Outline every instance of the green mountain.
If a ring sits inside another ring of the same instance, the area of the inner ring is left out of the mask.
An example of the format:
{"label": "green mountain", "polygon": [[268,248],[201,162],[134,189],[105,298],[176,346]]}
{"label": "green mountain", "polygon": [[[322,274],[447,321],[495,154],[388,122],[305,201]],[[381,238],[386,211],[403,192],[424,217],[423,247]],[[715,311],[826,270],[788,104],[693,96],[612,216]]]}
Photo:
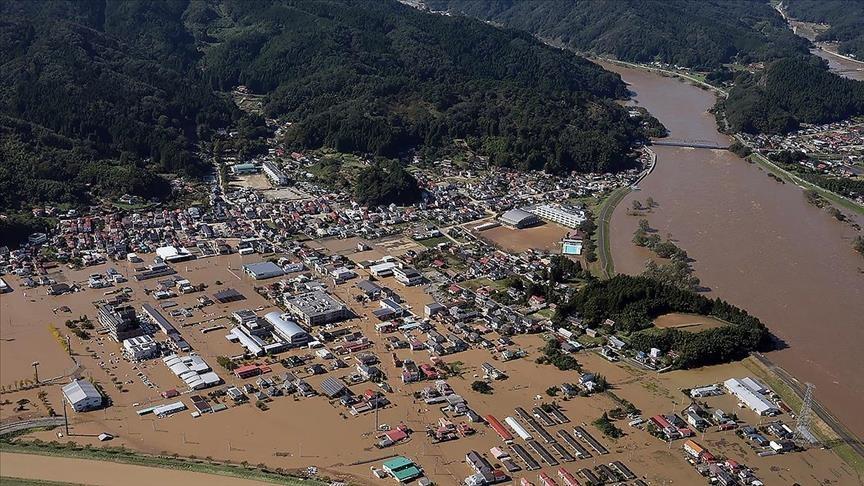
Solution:
{"label": "green mountain", "polygon": [[445,10],[459,13],[530,32],[540,37],[577,50],[591,52],[637,62],[657,61],[697,68],[717,68],[722,64],[731,62],[748,63],[807,53],[807,42],[791,33],[780,15],[764,0],[546,0],[542,1],[520,0],[426,0],[425,4],[432,10]]}
{"label": "green mountain", "polygon": [[203,20],[190,29],[206,33],[208,43],[201,64],[216,90],[244,84],[254,92],[269,93],[265,109],[270,116],[283,115],[296,122],[285,139],[290,146],[313,148],[325,146],[348,152],[360,152],[392,157],[413,148],[439,153],[453,149],[453,139],[463,139],[471,149],[490,156],[493,163],[530,169],[599,171],[618,170],[628,165],[627,148],[638,135],[635,124],[610,99],[624,96],[627,90],[619,78],[572,54],[545,46],[526,33],[499,30],[475,20],[425,14],[393,1],[330,0],[318,1],[257,1],[253,10],[244,2],[220,2],[202,7],[195,15]]}
{"label": "green mountain", "polygon": [[784,4],[788,12],[793,18],[805,21],[830,24],[830,28],[816,37],[818,41],[835,41],[839,43],[838,49],[840,53],[853,55],[860,59],[864,60],[864,2],[857,0],[786,0]]}
{"label": "green mountain", "polygon": [[727,99],[718,105],[725,110],[727,120],[733,130],[749,133],[784,133],[797,129],[800,123],[819,124],[841,120],[864,112],[864,82],[843,78],[827,71],[822,60],[814,57],[782,59],[769,64],[764,71],[754,74],[747,74],[739,76]]}
{"label": "green mountain", "polygon": [[[526,33],[499,30],[475,20],[425,14],[391,0],[254,0],[51,0],[41,1],[13,0],[0,3],[0,106],[5,196],[0,209],[25,208],[31,203],[50,202],[86,203],[89,192],[107,196],[126,189],[147,197],[163,193],[141,184],[160,172],[196,176],[209,169],[196,155],[196,146],[216,129],[234,124],[241,116],[224,92],[240,84],[266,96],[266,114],[294,121],[285,142],[295,148],[331,147],[343,151],[394,157],[412,150],[442,154],[467,146],[497,163],[526,169],[612,171],[628,167],[630,144],[643,137],[641,129],[613,100],[628,93],[620,77],[572,54],[543,45]],[[110,177],[84,177],[94,165],[114,175]]]}

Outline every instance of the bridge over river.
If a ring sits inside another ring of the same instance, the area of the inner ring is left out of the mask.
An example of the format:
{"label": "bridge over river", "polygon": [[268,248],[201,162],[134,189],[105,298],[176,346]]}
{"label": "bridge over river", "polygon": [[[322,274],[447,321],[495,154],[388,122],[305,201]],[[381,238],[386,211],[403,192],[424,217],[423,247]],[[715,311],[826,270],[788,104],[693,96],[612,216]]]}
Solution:
{"label": "bridge over river", "polygon": [[660,140],[652,140],[652,145],[663,146],[684,147],[706,149],[722,149],[724,150],[729,148],[729,144],[721,144],[715,141],[707,140],[667,140],[664,139]]}

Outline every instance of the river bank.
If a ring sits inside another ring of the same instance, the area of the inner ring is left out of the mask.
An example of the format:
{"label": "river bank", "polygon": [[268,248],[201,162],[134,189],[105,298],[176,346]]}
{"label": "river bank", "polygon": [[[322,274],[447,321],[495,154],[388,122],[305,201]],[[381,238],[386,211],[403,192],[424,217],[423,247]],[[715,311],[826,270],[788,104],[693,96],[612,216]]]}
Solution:
{"label": "river bank", "polygon": [[[629,193],[618,207],[629,207],[634,199],[654,198],[658,206],[645,216],[661,236],[669,235],[695,259],[694,269],[711,294],[744,308],[764,321],[785,345],[784,349],[768,354],[769,358],[802,380],[816,384],[816,396],[857,435],[864,435],[864,418],[857,412],[864,402],[864,376],[857,372],[864,366],[858,347],[864,340],[864,328],[859,324],[864,311],[864,263],[850,245],[855,232],[819,209],[807,203],[800,188],[773,180],[756,164],[750,164],[727,151],[654,146],[658,160],[654,172],[640,184],[641,191]],[[706,111],[715,103],[713,94],[670,77],[603,62],[604,68],[620,73],[635,94],[633,102],[645,107],[670,130],[670,140],[705,140],[729,144],[729,138],[717,131],[714,116]],[[630,242],[640,219],[615,210],[610,226],[611,245],[616,271],[633,274],[642,272],[648,251]]]}

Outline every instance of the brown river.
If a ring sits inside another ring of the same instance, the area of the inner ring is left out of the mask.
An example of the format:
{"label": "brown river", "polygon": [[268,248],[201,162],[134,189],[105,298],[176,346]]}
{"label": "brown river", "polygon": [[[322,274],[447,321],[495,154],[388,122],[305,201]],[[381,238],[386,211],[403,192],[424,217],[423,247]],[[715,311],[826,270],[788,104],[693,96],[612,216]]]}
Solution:
{"label": "brown river", "polygon": [[[668,234],[695,259],[694,269],[711,296],[721,297],[759,317],[787,347],[767,356],[799,379],[816,385],[815,398],[829,408],[853,433],[864,438],[864,295],[864,259],[852,249],[853,229],[806,202],[800,187],[778,183],[758,167],[726,151],[655,146],[658,160],[655,170],[617,206],[611,221],[611,248],[616,272],[641,273],[649,253],[631,242],[639,217],[626,214],[635,198],[643,202],[650,195],[659,205],[646,217],[664,238]],[[715,103],[713,94],[680,81],[640,70],[605,64],[605,68],[619,73],[635,93],[635,100],[665,124],[672,140],[705,140],[729,143],[726,136],[718,133],[713,116],[706,111]]]}

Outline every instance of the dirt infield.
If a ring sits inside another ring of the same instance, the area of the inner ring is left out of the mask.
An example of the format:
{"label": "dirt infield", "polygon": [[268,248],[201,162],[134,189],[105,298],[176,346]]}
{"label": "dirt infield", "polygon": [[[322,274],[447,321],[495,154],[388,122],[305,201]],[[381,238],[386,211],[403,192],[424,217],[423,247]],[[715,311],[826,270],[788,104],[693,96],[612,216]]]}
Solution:
{"label": "dirt infield", "polygon": [[521,229],[516,229],[500,226],[477,233],[480,237],[501,248],[518,253],[531,249],[548,250],[560,250],[560,240],[568,234],[569,229],[550,223],[546,223],[537,226]]}

